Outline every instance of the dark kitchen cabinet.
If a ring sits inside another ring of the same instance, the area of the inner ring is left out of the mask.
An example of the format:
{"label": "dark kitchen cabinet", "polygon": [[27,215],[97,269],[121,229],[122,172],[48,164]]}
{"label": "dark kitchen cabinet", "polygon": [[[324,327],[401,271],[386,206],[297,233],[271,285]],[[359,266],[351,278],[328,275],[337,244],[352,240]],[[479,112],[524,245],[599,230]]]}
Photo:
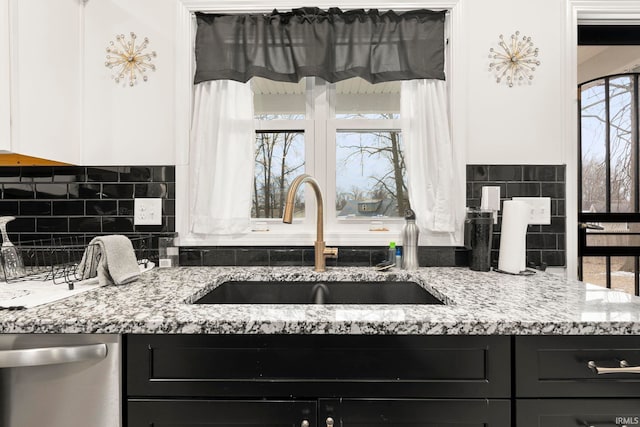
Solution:
{"label": "dark kitchen cabinet", "polygon": [[250,426],[289,427],[317,427],[316,418],[317,411],[316,402],[307,401],[255,400],[196,400],[174,399],[129,399],[127,406],[128,427],[175,427],[200,426],[233,426],[237,427]]}
{"label": "dark kitchen cabinet", "polygon": [[640,341],[639,336],[519,336],[514,338],[515,344],[514,364],[515,368],[515,418],[517,427],[614,426],[640,425]]}
{"label": "dark kitchen cabinet", "polygon": [[491,427],[628,426],[640,424],[640,336],[449,336],[211,335],[132,335],[126,337],[126,372],[127,418],[129,427],[250,425],[299,427],[398,426],[409,427],[476,426]]}
{"label": "dark kitchen cabinet", "polygon": [[511,425],[510,337],[492,336],[372,336],[171,335],[132,335],[126,337],[126,367],[127,423],[128,427],[249,425],[303,427],[392,426],[465,426],[506,427]]}
{"label": "dark kitchen cabinet", "polygon": [[[516,397],[640,397],[640,372],[627,372],[620,368],[622,362],[632,368],[640,366],[640,336],[517,336],[515,340]],[[598,374],[594,366],[602,368],[617,368],[615,372]]]}
{"label": "dark kitchen cabinet", "polygon": [[492,399],[455,399],[447,400],[433,399],[429,400],[413,399],[344,399],[334,400],[320,399],[319,404],[318,426],[325,427],[338,426],[342,427],[363,426],[371,427],[380,426],[419,426],[430,427],[443,426],[452,427],[456,426],[473,427],[510,427],[510,402],[507,398],[502,400]]}
{"label": "dark kitchen cabinet", "polygon": [[518,399],[516,405],[517,427],[582,427],[596,427],[629,426],[640,424],[640,399],[534,399],[528,400]]}
{"label": "dark kitchen cabinet", "polygon": [[510,338],[505,336],[385,336],[309,335],[132,335],[127,338],[127,391],[130,396],[267,397],[292,396],[296,398],[316,397],[473,398],[504,398],[510,396]]}
{"label": "dark kitchen cabinet", "polygon": [[382,399],[320,399],[316,401],[278,400],[209,400],[175,399],[128,399],[128,427],[220,426],[317,427],[395,426],[454,427],[510,427],[510,400],[501,400],[473,399],[462,400]]}

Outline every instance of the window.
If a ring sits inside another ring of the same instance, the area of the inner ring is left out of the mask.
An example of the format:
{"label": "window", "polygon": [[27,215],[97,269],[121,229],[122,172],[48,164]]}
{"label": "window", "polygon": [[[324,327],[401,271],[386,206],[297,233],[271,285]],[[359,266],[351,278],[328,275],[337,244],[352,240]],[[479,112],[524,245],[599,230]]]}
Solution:
{"label": "window", "polygon": [[636,257],[640,239],[640,164],[638,160],[640,149],[640,135],[638,126],[638,113],[640,106],[638,91],[640,73],[626,73],[598,78],[579,85],[580,129],[580,202],[579,223],[592,224],[591,228],[581,229],[579,236],[579,278],[588,282],[625,291],[636,295],[640,295],[640,258]]}
{"label": "window", "polygon": [[[298,155],[304,158],[304,166],[284,177],[289,181],[300,172],[308,173],[318,180],[323,190],[325,213],[325,239],[331,246],[385,245],[398,238],[404,220],[397,216],[403,210],[395,205],[402,195],[394,200],[394,211],[382,210],[374,200],[382,200],[380,189],[371,184],[360,198],[353,196],[350,200],[362,200],[355,207],[360,214],[348,215],[343,210],[346,198],[337,196],[350,190],[355,180],[352,176],[341,174],[350,168],[370,184],[380,181],[368,180],[367,165],[384,159],[358,158],[357,153],[342,152],[349,141],[342,138],[395,138],[400,146],[406,142],[408,150],[413,140],[401,134],[399,111],[400,91],[398,82],[381,83],[367,89],[354,90],[354,81],[340,81],[334,85],[315,78],[306,78],[295,84],[284,84],[268,80],[263,82],[271,87],[256,93],[254,108],[256,113],[254,138],[271,136],[277,138],[294,137],[303,148],[296,148]],[[311,245],[315,236],[315,200],[309,185],[298,191],[299,210],[292,225],[283,224],[278,216],[277,195],[273,186],[269,198],[272,208],[267,216],[266,201],[252,198],[251,191],[247,193],[253,208],[254,232],[238,235],[193,232],[194,178],[196,169],[192,153],[194,94],[193,81],[195,60],[193,42],[196,31],[196,20],[185,18],[195,12],[238,14],[235,6],[226,7],[213,2],[200,2],[196,5],[179,4],[183,19],[178,20],[177,31],[183,41],[176,50],[179,59],[176,71],[176,133],[176,229],[180,234],[180,246],[221,245]],[[461,29],[459,0],[447,0],[436,5],[447,10],[446,29],[448,65],[465,63],[464,51],[456,47],[460,37],[450,37],[452,27]],[[452,122],[464,123],[466,117],[464,105],[467,94],[467,80],[455,78],[462,70],[457,66],[447,70],[447,89],[451,90],[450,109]],[[455,237],[445,233],[421,233],[428,245],[459,245],[462,234],[456,231]],[[287,7],[279,3],[267,8],[263,4],[248,2],[242,9],[268,14],[275,8]],[[464,165],[464,151],[459,148],[453,150],[455,164],[450,168],[455,177],[463,176],[457,165]],[[447,191],[462,207],[464,202],[464,183],[456,182],[452,191]],[[382,10],[393,9],[399,11],[410,9],[412,5],[394,1],[376,6]],[[270,180],[277,179],[279,169],[271,162]],[[237,187],[234,180],[225,175],[223,180],[215,180]],[[464,140],[464,126],[456,131],[457,139]],[[340,166],[340,160],[349,155],[351,165]],[[368,7],[366,2],[355,2],[354,7]],[[322,2],[317,6],[326,9],[334,5]],[[416,155],[406,159],[410,166],[414,164]],[[273,154],[279,161],[283,152]],[[204,192],[209,192],[209,186],[203,184]],[[457,207],[450,212],[465,211]],[[213,200],[219,207],[226,204]]]}
{"label": "window", "polygon": [[[351,231],[367,232],[371,229],[384,229],[386,224],[398,223],[408,205],[407,188],[400,127],[400,82],[371,84],[357,77],[334,84],[327,83],[318,78],[306,78],[297,83],[282,83],[255,77],[252,82],[256,123],[256,148],[253,220],[257,223],[268,223],[269,229],[285,227],[282,231],[288,231],[291,226],[280,224],[284,199],[291,181],[302,173],[308,173],[317,179],[323,191],[327,232],[349,226]],[[304,204],[304,191],[299,191],[296,200],[297,227],[306,227],[303,218],[313,218],[315,207],[312,203]]]}
{"label": "window", "polygon": [[401,217],[409,205],[406,181],[406,173],[400,132],[392,130],[390,131],[337,131],[336,136],[336,197],[335,202],[336,210],[338,218],[386,218]]}

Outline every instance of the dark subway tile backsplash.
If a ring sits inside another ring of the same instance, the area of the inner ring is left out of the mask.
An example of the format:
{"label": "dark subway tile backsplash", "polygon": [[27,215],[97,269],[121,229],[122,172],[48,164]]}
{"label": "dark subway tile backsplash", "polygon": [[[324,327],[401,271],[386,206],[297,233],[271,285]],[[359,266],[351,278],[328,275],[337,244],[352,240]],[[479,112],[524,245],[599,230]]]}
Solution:
{"label": "dark subway tile backsplash", "polygon": [[[117,168],[109,168],[87,167],[87,181],[102,182],[115,182],[119,181],[119,176]],[[126,172],[127,168],[122,168]]]}
{"label": "dark subway tile backsplash", "polygon": [[36,183],[35,188],[36,194],[36,198],[41,199],[66,199],[68,194],[68,189],[67,184],[63,183]]}
{"label": "dark subway tile backsplash", "polygon": [[116,200],[87,200],[85,203],[85,212],[89,215],[116,215],[118,212],[118,204]]}
{"label": "dark subway tile backsplash", "polygon": [[[528,264],[539,266],[544,263],[550,266],[564,266],[566,262],[566,245],[565,241],[566,231],[566,181],[566,169],[564,165],[468,165],[466,169],[467,191],[467,206],[474,207],[480,207],[481,195],[483,186],[500,186],[502,201],[516,197],[549,197],[551,201],[551,225],[529,225],[527,232],[526,255]],[[492,258],[495,263],[498,259],[500,238],[501,210],[498,215],[498,224],[494,225],[494,236],[492,242]]]}
{"label": "dark subway tile backsplash", "polygon": [[53,215],[62,216],[76,216],[85,214],[85,201],[81,200],[56,200],[52,202],[53,211]]}
{"label": "dark subway tile backsplash", "polygon": [[522,181],[523,170],[522,166],[514,165],[502,165],[498,166],[489,166],[488,169],[489,170],[488,179],[490,181],[505,181],[509,182],[513,181],[515,182]]}
{"label": "dark subway tile backsplash", "polygon": [[[117,233],[130,235],[147,234],[163,235],[175,232],[175,166],[89,167],[0,167],[0,215],[11,215],[17,218],[7,226],[12,241],[22,242],[31,240],[81,236],[87,241],[96,235]],[[482,185],[500,185],[502,199],[514,196],[546,196],[552,198],[552,224],[547,226],[530,226],[527,250],[527,260],[536,264],[565,265],[565,167],[556,165],[467,165],[467,206],[479,206]],[[242,266],[247,265],[274,266],[314,266],[314,249],[309,246],[287,247],[180,247],[180,265]],[[387,247],[340,247],[338,260],[327,259],[327,266],[373,266],[387,258]],[[458,247],[419,247],[419,262],[421,266],[468,266],[468,250]],[[163,199],[162,225],[157,226],[133,226],[134,197],[158,197]],[[493,257],[497,259],[500,224],[495,228]]]}
{"label": "dark subway tile backsplash", "polygon": [[[250,247],[184,247],[180,249],[180,257],[181,265],[234,266],[305,266],[312,267],[314,263],[314,247],[268,247],[252,246]],[[367,267],[374,266],[387,258],[388,247],[368,247],[338,247],[338,259],[327,259],[325,264],[329,267],[363,266]],[[421,266],[467,266],[466,249],[452,247],[419,247],[419,261]]]}
{"label": "dark subway tile backsplash", "polygon": [[[17,217],[7,227],[11,240],[22,242],[34,240],[82,236],[85,240],[101,234],[125,234],[133,236],[140,234],[163,234],[175,232],[175,199],[169,199],[168,187],[175,188],[175,166],[93,167],[62,166],[58,167],[0,167],[0,215],[9,215]],[[134,204],[134,193],[141,197],[158,197],[163,199],[163,209],[162,226],[133,226]]]}
{"label": "dark subway tile backsplash", "polygon": [[56,233],[56,234],[69,232],[68,218],[60,217],[39,217],[36,221],[36,232],[41,233]]}
{"label": "dark subway tile backsplash", "polygon": [[23,216],[47,216],[51,215],[52,205],[52,201],[43,201],[39,200],[37,201],[19,201],[19,211],[18,215]]}

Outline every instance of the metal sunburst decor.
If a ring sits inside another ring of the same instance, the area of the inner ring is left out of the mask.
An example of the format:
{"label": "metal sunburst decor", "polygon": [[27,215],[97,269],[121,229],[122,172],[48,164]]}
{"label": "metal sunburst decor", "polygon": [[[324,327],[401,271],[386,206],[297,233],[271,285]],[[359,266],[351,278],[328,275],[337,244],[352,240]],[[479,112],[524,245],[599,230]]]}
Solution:
{"label": "metal sunburst decor", "polygon": [[149,70],[155,71],[156,67],[151,60],[157,56],[156,51],[146,52],[149,42],[148,38],[145,37],[142,43],[137,44],[137,37],[135,33],[131,32],[128,41],[123,34],[116,35],[116,41],[111,41],[106,49],[107,54],[106,59],[105,66],[114,71],[113,77],[116,84],[122,83],[131,87],[137,84],[139,75],[145,83],[148,79],[146,72]]}
{"label": "metal sunburst decor", "polygon": [[510,41],[505,41],[503,35],[499,35],[498,49],[491,48],[489,56],[494,61],[489,64],[489,70],[495,73],[497,83],[506,82],[510,88],[517,84],[530,83],[533,78],[533,73],[540,64],[538,57],[539,49],[534,47],[530,37],[524,36],[520,38],[520,31],[510,36]]}

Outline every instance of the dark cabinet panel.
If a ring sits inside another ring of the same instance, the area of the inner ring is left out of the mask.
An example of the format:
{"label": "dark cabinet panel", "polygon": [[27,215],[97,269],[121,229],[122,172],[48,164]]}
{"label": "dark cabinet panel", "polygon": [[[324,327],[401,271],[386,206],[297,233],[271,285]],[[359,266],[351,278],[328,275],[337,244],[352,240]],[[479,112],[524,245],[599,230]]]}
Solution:
{"label": "dark cabinet panel", "polygon": [[302,427],[306,425],[310,427],[316,427],[316,402],[300,401],[264,401],[258,400],[252,401],[214,400],[155,400],[133,399],[128,401],[127,407],[128,419],[127,427],[204,427],[208,426],[261,427]]}
{"label": "dark cabinet panel", "polygon": [[589,361],[599,367],[620,368],[622,360],[630,366],[640,366],[640,336],[517,336],[515,342],[516,397],[640,397],[640,375],[636,373],[611,373],[599,374],[590,366]]}
{"label": "dark cabinet panel", "polygon": [[323,400],[319,401],[318,427],[359,427],[392,426],[415,427],[453,427],[457,426],[472,427],[510,427],[510,400],[504,400],[471,399],[465,400],[421,400],[355,399]]}
{"label": "dark cabinet panel", "polygon": [[517,427],[601,427],[630,426],[640,424],[640,399],[518,399],[516,403],[516,411]]}
{"label": "dark cabinet panel", "polygon": [[510,336],[414,336],[242,335],[135,335],[127,337],[127,392],[129,396],[266,397],[379,397],[452,398],[459,397],[510,398]]}
{"label": "dark cabinet panel", "polygon": [[510,400],[455,400],[367,399],[345,399],[310,401],[225,400],[162,400],[130,399],[127,406],[128,416],[128,427],[203,427],[207,426],[264,427],[373,427],[377,426],[432,427],[508,427],[510,423]]}

